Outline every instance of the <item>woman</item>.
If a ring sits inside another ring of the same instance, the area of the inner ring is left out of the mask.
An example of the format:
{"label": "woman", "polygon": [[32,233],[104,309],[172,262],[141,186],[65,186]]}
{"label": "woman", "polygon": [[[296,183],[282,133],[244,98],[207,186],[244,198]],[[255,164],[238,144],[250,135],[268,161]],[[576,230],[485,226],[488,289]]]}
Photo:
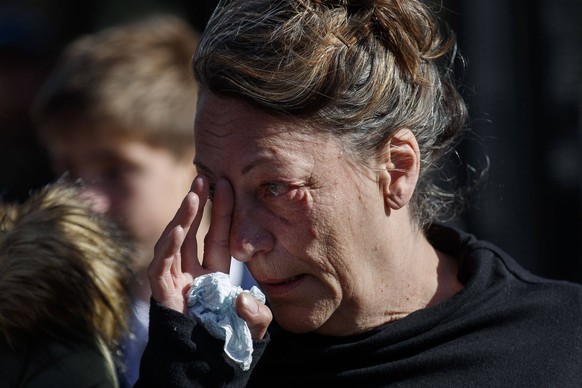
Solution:
{"label": "woman", "polygon": [[[548,281],[529,274],[498,248],[457,230],[438,225],[438,212],[448,204],[431,182],[430,173],[464,127],[466,109],[450,78],[455,40],[442,35],[434,15],[422,1],[380,1],[236,0],[220,3],[208,25],[194,59],[194,72],[201,89],[195,127],[198,176],[176,215],[159,240],[149,270],[152,294],[150,341],[142,360],[140,386],[297,386],[308,383],[317,386],[578,386],[582,377],[582,289],[578,285]],[[254,348],[249,371],[239,367],[222,352],[222,342],[209,334],[199,319],[190,319],[189,288],[195,278],[218,271],[227,273],[230,255],[245,263],[267,298],[266,306],[244,292],[236,300],[236,312],[249,326]],[[196,257],[195,233],[208,195],[214,205],[203,258]]]}
{"label": "woman", "polygon": [[129,250],[116,228],[91,212],[88,204],[80,198],[76,188],[58,182],[35,193],[23,204],[3,204],[0,208],[0,371],[0,387],[118,387],[115,367],[121,334],[126,330],[129,311]]}

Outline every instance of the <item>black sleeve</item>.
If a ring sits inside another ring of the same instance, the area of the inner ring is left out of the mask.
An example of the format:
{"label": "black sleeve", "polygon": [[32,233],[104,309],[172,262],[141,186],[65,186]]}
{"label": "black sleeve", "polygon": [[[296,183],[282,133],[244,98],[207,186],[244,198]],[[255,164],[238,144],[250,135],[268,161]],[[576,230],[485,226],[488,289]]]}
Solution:
{"label": "black sleeve", "polygon": [[139,378],[134,387],[138,388],[149,387],[245,387],[251,373],[262,354],[269,340],[268,333],[263,340],[254,341],[253,361],[249,370],[245,372],[225,354],[223,350],[224,341],[211,336],[202,325],[190,317],[160,305],[152,299],[150,313],[149,340],[141,360]]}

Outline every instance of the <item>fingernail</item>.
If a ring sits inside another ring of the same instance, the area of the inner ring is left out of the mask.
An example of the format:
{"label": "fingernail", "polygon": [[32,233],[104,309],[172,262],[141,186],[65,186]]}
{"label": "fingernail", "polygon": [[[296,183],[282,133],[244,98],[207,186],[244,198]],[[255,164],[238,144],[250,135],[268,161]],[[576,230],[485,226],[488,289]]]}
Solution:
{"label": "fingernail", "polygon": [[252,314],[254,315],[258,313],[259,309],[258,303],[257,302],[253,296],[247,293],[243,293],[245,294],[241,296],[244,307]]}

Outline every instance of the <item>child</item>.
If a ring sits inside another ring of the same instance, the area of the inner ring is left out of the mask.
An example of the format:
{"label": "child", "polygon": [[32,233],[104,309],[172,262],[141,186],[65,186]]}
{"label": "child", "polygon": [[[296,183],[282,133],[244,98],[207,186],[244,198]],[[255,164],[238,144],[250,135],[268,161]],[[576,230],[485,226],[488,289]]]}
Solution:
{"label": "child", "polygon": [[[39,95],[33,113],[40,137],[47,149],[56,174],[65,173],[71,181],[79,180],[98,211],[105,213],[121,225],[136,248],[136,276],[132,284],[133,314],[131,329],[123,350],[127,365],[127,376],[130,387],[137,378],[140,357],[146,344],[150,291],[145,272],[153,255],[154,245],[190,186],[195,175],[193,126],[197,94],[197,89],[190,75],[190,61],[199,36],[187,23],[175,16],[157,15],[125,25],[110,28],[74,42],[67,48]],[[204,229],[198,236],[201,241],[205,233]]]}

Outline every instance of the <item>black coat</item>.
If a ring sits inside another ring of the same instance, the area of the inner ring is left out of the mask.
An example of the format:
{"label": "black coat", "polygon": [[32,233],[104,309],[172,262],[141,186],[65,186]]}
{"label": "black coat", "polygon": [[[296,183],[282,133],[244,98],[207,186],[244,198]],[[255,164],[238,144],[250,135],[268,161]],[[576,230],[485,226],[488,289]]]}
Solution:
{"label": "black coat", "polygon": [[402,319],[362,334],[348,337],[333,337],[314,334],[291,334],[273,324],[264,340],[255,342],[252,370],[244,373],[222,353],[222,342],[209,336],[193,319],[165,308],[153,302],[151,310],[150,342],[142,359],[140,378],[136,387],[230,386],[235,387],[300,387],[304,386],[345,387],[582,387],[582,286],[565,282],[552,281],[532,275],[494,245],[476,239],[472,236],[449,228],[434,226],[429,233],[429,239],[436,248],[460,260],[459,278],[466,287],[444,302],[415,312]]}

